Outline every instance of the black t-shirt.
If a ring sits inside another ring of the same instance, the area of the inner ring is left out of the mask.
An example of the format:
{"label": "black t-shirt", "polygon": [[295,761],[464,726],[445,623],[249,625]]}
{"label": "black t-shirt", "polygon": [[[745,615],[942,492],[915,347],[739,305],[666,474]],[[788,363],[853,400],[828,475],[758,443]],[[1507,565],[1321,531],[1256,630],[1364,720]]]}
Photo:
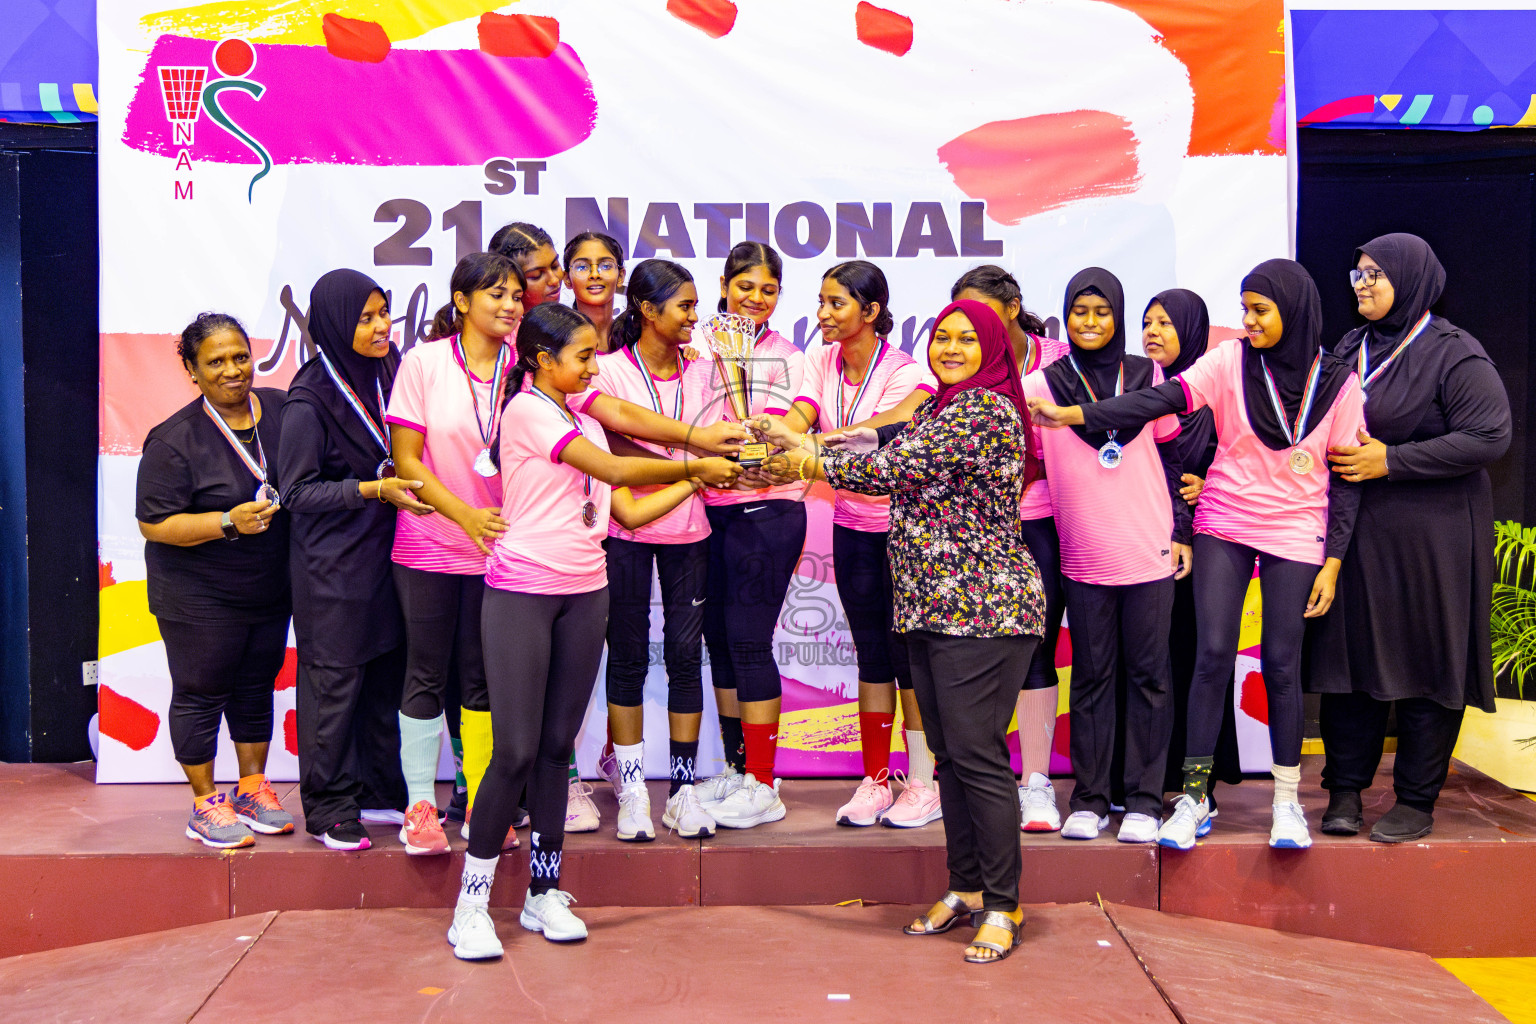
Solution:
{"label": "black t-shirt", "polygon": [[[291,605],[288,568],[289,515],[279,510],[267,530],[228,541],[221,538],[187,548],[145,541],[149,610],[158,617],[178,621],[254,621],[289,616]],[[224,512],[254,499],[258,481],[206,413],[201,396],[152,429],[144,443],[137,479],[136,520],[153,525],[180,513]],[[251,390],[262,410],[257,430],[271,480],[276,481],[280,434],[280,409],[287,395],[280,389],[255,388]],[[255,443],[246,448],[257,459]]]}

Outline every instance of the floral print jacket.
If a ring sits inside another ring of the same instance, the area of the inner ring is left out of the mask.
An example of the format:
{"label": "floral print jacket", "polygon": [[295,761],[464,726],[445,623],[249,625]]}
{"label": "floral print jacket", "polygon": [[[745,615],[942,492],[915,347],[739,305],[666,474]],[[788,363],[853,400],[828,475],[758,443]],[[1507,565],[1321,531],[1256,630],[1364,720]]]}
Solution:
{"label": "floral print jacket", "polygon": [[1043,634],[1044,600],[1038,570],[1020,535],[1019,507],[1027,433],[1013,404],[993,391],[978,388],[962,392],[936,417],[927,402],[888,446],[867,454],[825,452],[822,465],[831,485],[864,494],[891,494],[888,548],[893,580],[896,631],[924,630],[956,636],[989,637]]}

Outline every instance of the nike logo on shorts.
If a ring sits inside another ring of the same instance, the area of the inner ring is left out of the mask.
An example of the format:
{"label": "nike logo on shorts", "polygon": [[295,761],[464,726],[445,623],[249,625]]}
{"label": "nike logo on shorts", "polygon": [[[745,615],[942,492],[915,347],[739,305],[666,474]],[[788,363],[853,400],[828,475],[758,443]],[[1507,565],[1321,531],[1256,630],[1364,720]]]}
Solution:
{"label": "nike logo on shorts", "polygon": [[749,514],[753,512],[758,511],[766,507],[767,506],[758,506],[750,508],[744,508],[744,514]]}

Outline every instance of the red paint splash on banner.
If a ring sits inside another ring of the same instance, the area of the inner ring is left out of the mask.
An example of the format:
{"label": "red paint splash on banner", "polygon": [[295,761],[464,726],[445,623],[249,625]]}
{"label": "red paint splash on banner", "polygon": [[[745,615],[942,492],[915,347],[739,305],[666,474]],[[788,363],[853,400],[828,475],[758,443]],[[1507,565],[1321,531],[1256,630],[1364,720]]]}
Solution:
{"label": "red paint splash on banner", "polygon": [[346,60],[376,64],[384,61],[391,51],[391,44],[385,28],[375,22],[348,18],[328,12],[322,18],[322,29],[326,44],[326,50],[333,56]]}
{"label": "red paint splash on banner", "polygon": [[732,31],[738,12],[736,5],[728,0],[668,0],[666,8],[669,14],[693,26],[713,38],[720,38]]}
{"label": "red paint splash on banner", "polygon": [[871,47],[899,56],[904,56],[912,47],[914,35],[913,21],[903,15],[860,0],[856,9],[856,30],[859,41]]}
{"label": "red paint splash on banner", "polygon": [[133,700],[118,693],[102,683],[98,688],[98,726],[100,734],[111,738],[136,751],[146,749],[157,736],[160,724],[160,715]]}
{"label": "red paint splash on banner", "polygon": [[522,57],[545,58],[551,55],[559,44],[560,33],[558,20],[550,17],[516,14],[502,15],[491,12],[481,15],[477,30],[480,50],[497,57]]}
{"label": "red paint splash on banner", "polygon": [[958,187],[968,196],[986,201],[988,216],[1001,224],[1014,225],[1028,217],[1078,201],[1132,193],[1141,181],[1136,139],[1126,118],[1103,111],[1079,110],[988,123],[964,133],[939,148],[938,157],[946,165]]}
{"label": "red paint splash on banner", "polygon": [[1267,691],[1261,672],[1251,670],[1242,680],[1239,704],[1240,709],[1251,718],[1263,724],[1268,724],[1268,712]]}
{"label": "red paint splash on banner", "polygon": [[104,589],[117,583],[113,574],[113,563],[109,561],[100,561],[98,565],[98,589]]}
{"label": "red paint splash on banner", "polygon": [[1070,761],[1070,714],[1058,714],[1056,721],[1052,744],[1052,753]]}
{"label": "red paint splash on banner", "polygon": [[296,648],[288,647],[285,651],[283,664],[274,682],[274,691],[281,691],[291,689],[296,686]]}
{"label": "red paint splash on banner", "polygon": [[296,710],[288,710],[284,716],[283,725],[284,745],[286,750],[297,758],[298,755],[298,744],[296,724]]}

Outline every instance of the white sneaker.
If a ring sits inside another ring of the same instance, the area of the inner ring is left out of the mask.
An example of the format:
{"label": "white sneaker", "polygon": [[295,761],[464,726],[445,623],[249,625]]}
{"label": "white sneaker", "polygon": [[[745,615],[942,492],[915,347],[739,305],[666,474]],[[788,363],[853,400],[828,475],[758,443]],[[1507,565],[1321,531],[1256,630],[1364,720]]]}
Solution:
{"label": "white sneaker", "polygon": [[1197,838],[1207,836],[1212,826],[1208,809],[1208,801],[1203,799],[1197,803],[1188,793],[1181,793],[1176,800],[1171,814],[1158,831],[1157,842],[1162,847],[1186,851],[1194,847]]}
{"label": "white sneaker", "polygon": [[1090,840],[1097,838],[1101,831],[1108,827],[1109,817],[1101,817],[1090,811],[1078,811],[1070,814],[1061,828],[1060,834],[1063,839]]}
{"label": "white sneaker", "polygon": [[1311,846],[1312,842],[1303,807],[1299,803],[1285,802],[1272,804],[1273,819],[1269,847],[1280,849],[1305,849]]}
{"label": "white sneaker", "polygon": [[591,798],[593,791],[591,786],[581,780],[572,780],[568,787],[568,801],[564,829],[566,833],[595,831],[600,825],[600,813]]}
{"label": "white sneaker", "polygon": [[489,959],[503,956],[503,949],[486,905],[460,903],[455,907],[453,921],[447,933],[447,939],[453,945],[455,957],[467,960]]}
{"label": "white sneaker", "polygon": [[1153,843],[1159,840],[1159,820],[1149,815],[1138,813],[1129,813],[1124,816],[1117,837],[1118,841],[1124,843]]}
{"label": "white sneaker", "polygon": [[745,781],[746,776],[731,769],[695,785],[701,803],[708,811],[741,788]]}
{"label": "white sneaker", "polygon": [[576,901],[570,893],[560,890],[551,890],[538,895],[528,894],[518,922],[526,929],[543,934],[546,939],[557,942],[567,942],[587,939],[588,934],[585,924],[569,910],[569,904]]}
{"label": "white sneaker", "polygon": [[654,840],[655,832],[651,819],[651,809],[648,791],[643,781],[622,786],[619,797],[619,809],[615,833],[620,841],[633,842],[648,842]]}
{"label": "white sneaker", "polygon": [[778,794],[779,781],[775,780],[772,786],[758,782],[753,775],[747,774],[739,788],[709,810],[719,825],[731,828],[746,828],[783,819],[787,812]]}
{"label": "white sneaker", "polygon": [[1021,812],[1021,832],[1054,832],[1061,830],[1062,824],[1052,785],[1048,777],[1039,773],[1031,773],[1026,784],[1018,788]]}
{"label": "white sneaker", "polygon": [[684,838],[708,838],[715,834],[716,822],[713,816],[702,806],[695,785],[682,785],[676,794],[671,795],[665,805],[662,821],[664,826],[675,831]]}

